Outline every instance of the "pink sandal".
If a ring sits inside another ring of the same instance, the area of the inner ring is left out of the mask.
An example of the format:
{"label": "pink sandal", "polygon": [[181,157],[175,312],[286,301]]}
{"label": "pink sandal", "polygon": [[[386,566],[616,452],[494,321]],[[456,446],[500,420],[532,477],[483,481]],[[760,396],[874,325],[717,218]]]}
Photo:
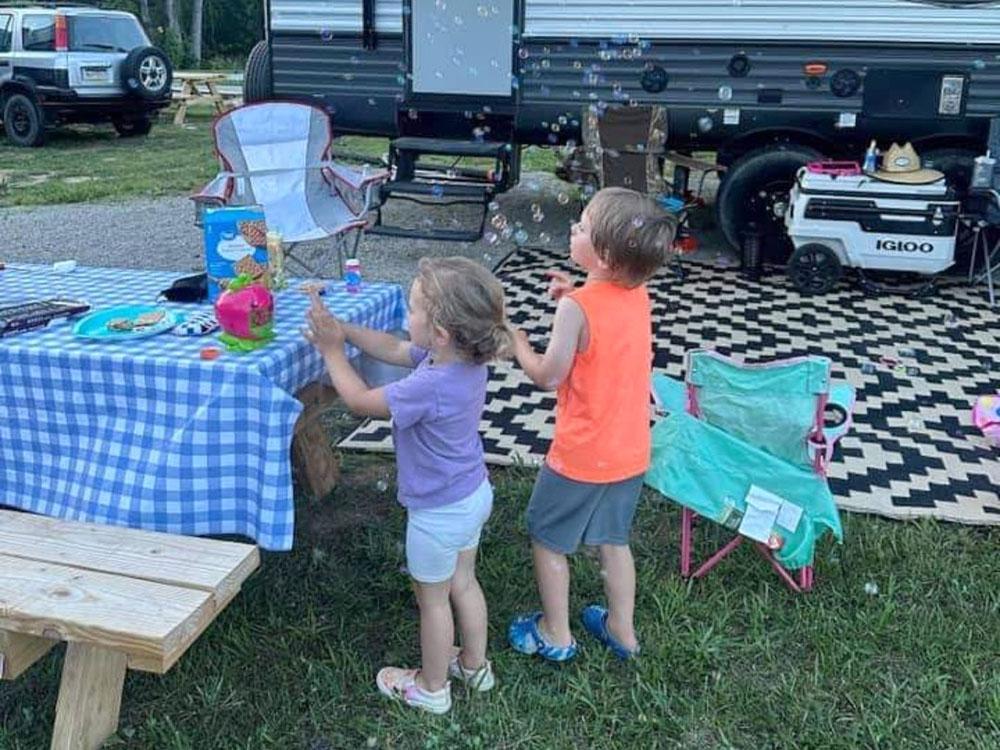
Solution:
{"label": "pink sandal", "polygon": [[379,690],[383,695],[401,701],[409,706],[418,708],[436,714],[443,714],[449,711],[452,703],[451,699],[450,682],[445,684],[444,688],[436,692],[426,691],[415,682],[419,670],[393,667],[385,667],[379,671],[376,677],[376,684]]}

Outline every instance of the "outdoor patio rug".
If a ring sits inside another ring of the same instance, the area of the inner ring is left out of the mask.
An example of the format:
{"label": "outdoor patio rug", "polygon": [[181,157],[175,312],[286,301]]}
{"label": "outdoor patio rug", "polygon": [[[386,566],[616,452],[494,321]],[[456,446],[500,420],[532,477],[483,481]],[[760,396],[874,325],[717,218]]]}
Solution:
{"label": "outdoor patio rug", "polygon": [[[1000,454],[969,422],[974,397],[1000,390],[1000,315],[985,304],[983,289],[949,281],[926,300],[897,296],[868,297],[852,282],[844,281],[835,293],[820,298],[801,297],[780,274],[766,275],[760,283],[748,282],[734,269],[689,265],[683,283],[666,270],[649,282],[656,330],[654,367],[680,378],[685,350],[703,346],[753,361],[816,353],[832,358],[834,378],[847,381],[859,390],[853,429],[841,443],[829,472],[832,489],[841,508],[899,518],[929,516],[970,524],[1000,524]],[[535,389],[516,366],[494,366],[481,431],[489,463],[539,463],[552,436],[554,396]],[[556,268],[575,273],[564,251],[523,248],[506,257],[496,270],[506,289],[511,320],[526,331],[539,351],[545,346],[555,305],[546,295],[545,269]],[[340,447],[392,451],[389,424],[371,419],[341,443]]]}

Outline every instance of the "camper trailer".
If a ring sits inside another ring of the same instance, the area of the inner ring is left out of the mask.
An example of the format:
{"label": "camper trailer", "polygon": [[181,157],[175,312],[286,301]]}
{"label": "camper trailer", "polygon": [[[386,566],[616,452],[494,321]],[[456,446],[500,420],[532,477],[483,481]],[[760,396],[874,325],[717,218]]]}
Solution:
{"label": "camper trailer", "polygon": [[[248,101],[272,98],[303,100],[322,105],[332,114],[336,132],[391,137],[394,178],[386,187],[387,196],[412,194],[485,201],[518,180],[520,146],[559,146],[579,142],[581,117],[586,108],[652,104],[667,109],[667,147],[681,153],[713,151],[726,170],[717,199],[718,218],[727,238],[735,244],[748,223],[780,232],[789,192],[798,168],[819,157],[860,159],[869,142],[911,141],[927,163],[941,169],[959,189],[968,179],[974,157],[984,152],[990,116],[1000,113],[1000,2],[967,0],[475,0],[266,0],[266,40],[256,47],[247,64],[245,91]],[[421,169],[420,156],[431,153],[492,158],[497,166],[480,174],[454,170],[436,175]]]}

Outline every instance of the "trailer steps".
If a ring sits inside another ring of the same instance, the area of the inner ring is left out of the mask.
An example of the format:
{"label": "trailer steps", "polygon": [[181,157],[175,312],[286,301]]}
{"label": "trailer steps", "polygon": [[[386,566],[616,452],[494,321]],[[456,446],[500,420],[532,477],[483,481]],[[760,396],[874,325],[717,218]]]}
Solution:
{"label": "trailer steps", "polygon": [[[496,194],[512,185],[513,150],[509,143],[490,141],[468,141],[406,136],[394,139],[390,144],[389,157],[390,180],[382,185],[375,223],[367,232],[380,235],[469,242],[477,241],[482,235],[490,202]],[[432,207],[459,205],[478,205],[482,208],[478,225],[475,229],[416,228],[383,224],[382,208],[389,199],[405,200]],[[460,161],[470,158],[493,160],[492,169],[461,166]],[[451,163],[432,163],[421,156],[442,157],[455,157]]]}

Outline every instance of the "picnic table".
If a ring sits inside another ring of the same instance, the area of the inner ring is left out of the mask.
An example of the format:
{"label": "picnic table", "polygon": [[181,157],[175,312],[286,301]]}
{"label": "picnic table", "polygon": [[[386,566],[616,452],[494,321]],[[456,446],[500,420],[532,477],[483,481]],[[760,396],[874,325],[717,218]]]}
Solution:
{"label": "picnic table", "polygon": [[179,89],[173,93],[172,98],[179,103],[173,122],[176,126],[184,124],[189,103],[201,101],[212,103],[217,114],[222,114],[237,104],[240,95],[232,93],[223,84],[230,78],[229,74],[224,73],[175,71],[172,79],[180,84]]}
{"label": "picnic table", "polygon": [[[325,372],[321,357],[300,333],[309,300],[294,280],[275,299],[275,340],[251,354],[225,353],[214,362],[200,359],[205,345],[222,346],[214,337],[181,337],[170,333],[124,342],[87,341],[73,337],[71,321],[54,321],[49,327],[0,340],[0,503],[45,515],[189,535],[236,534],[251,538],[267,550],[288,550],[292,546],[294,517],[290,447],[305,405],[295,394],[305,391],[308,403],[322,403],[331,389],[319,384]],[[122,269],[83,268],[61,275],[49,267],[15,264],[0,272],[0,303],[61,296],[87,300],[95,309],[119,304],[151,303],[180,274]],[[406,308],[402,289],[396,284],[366,282],[358,293],[348,293],[341,282],[332,282],[325,298],[328,309],[344,320],[389,332],[405,328]],[[313,418],[311,441],[329,450],[329,442]],[[207,305],[163,305],[190,312],[206,309]]]}
{"label": "picnic table", "polygon": [[254,545],[177,536],[52,519],[13,511],[0,511],[0,664],[0,679],[14,680],[60,641],[67,642],[51,746],[52,750],[96,750],[117,728],[126,668],[162,674],[169,670],[239,591],[244,581],[259,565],[259,551]]}

